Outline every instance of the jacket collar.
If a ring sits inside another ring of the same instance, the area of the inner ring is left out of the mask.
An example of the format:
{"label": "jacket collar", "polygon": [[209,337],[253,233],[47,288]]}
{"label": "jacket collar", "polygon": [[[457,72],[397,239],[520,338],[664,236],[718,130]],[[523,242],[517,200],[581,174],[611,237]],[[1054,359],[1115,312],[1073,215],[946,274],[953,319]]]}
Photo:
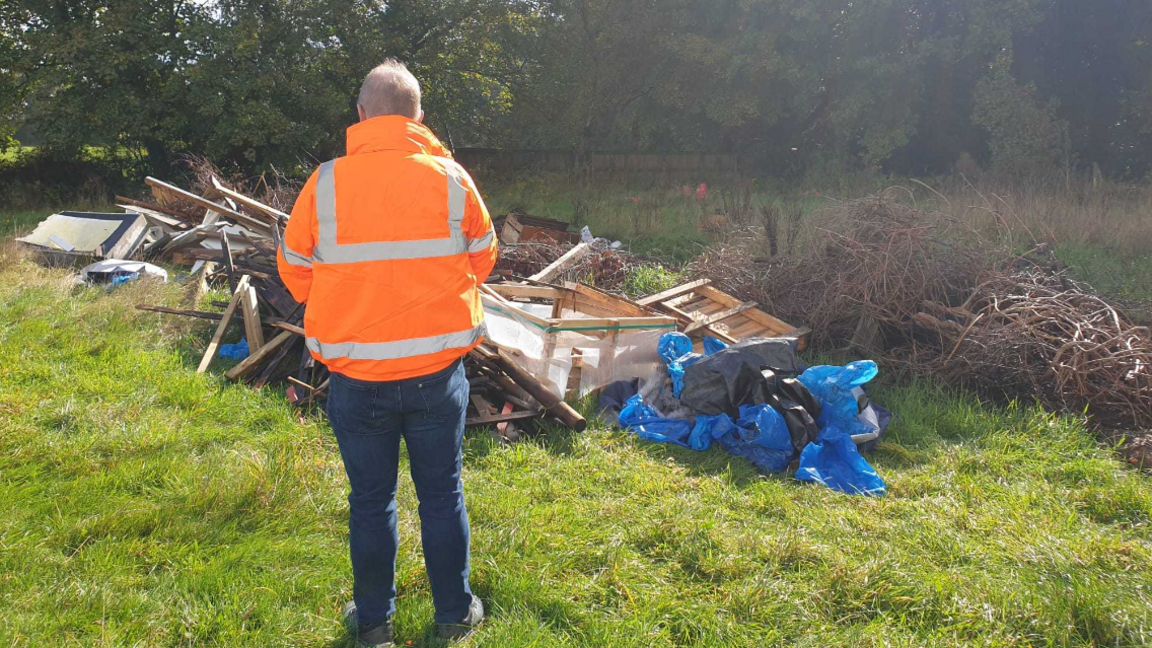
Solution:
{"label": "jacket collar", "polygon": [[421,153],[435,156],[450,157],[450,153],[429,129],[423,125],[406,117],[395,115],[386,115],[360,122],[347,129],[347,154],[352,155],[389,150],[395,150],[413,153]]}

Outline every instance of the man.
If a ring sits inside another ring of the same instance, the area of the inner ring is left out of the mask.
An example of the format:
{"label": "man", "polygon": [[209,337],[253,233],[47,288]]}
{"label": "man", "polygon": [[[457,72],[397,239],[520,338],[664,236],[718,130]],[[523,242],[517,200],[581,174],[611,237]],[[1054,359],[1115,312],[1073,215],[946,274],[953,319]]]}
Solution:
{"label": "man", "polygon": [[478,285],[487,278],[497,258],[497,245],[489,214],[471,178],[422,122],[419,83],[401,62],[389,59],[369,73],[357,98],[360,122],[347,130],[347,156],[323,164],[307,181],[293,209],[278,255],[278,269],[289,291],[307,307],[304,322],[308,349],[332,371],[327,409],[350,483],[350,549],[354,580],[353,601],[344,610],[361,646],[392,646],[397,544],[396,490],[400,439],[405,441],[418,498],[425,563],[431,585],[439,633],[446,638],[462,637],[481,622],[484,608],[469,587],[470,532],[461,483],[461,448],[468,388],[461,358],[481,341],[485,331]]}

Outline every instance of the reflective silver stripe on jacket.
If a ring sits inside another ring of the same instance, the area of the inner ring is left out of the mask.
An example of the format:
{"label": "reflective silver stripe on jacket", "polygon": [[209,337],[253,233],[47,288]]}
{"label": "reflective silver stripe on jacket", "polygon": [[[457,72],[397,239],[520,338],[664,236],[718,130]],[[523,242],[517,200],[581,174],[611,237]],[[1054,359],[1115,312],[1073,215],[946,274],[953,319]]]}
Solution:
{"label": "reflective silver stripe on jacket", "polygon": [[482,237],[471,241],[468,246],[468,252],[472,254],[487,251],[495,237],[494,229],[490,229],[488,233]]}
{"label": "reflective silver stripe on jacket", "polygon": [[450,164],[446,165],[448,189],[448,215],[449,234],[447,238],[341,244],[337,243],[337,226],[334,160],[322,164],[319,170],[316,189],[316,213],[318,224],[318,240],[313,251],[313,260],[327,264],[353,263],[368,261],[423,259],[457,255],[464,253],[470,249],[462,227],[466,207],[467,191],[461,172]]}
{"label": "reflective silver stripe on jacket", "polygon": [[280,249],[286,262],[291,265],[311,268],[313,264],[311,257],[307,257],[294,251],[282,240]]}
{"label": "reflective silver stripe on jacket", "polygon": [[342,358],[353,360],[393,360],[432,354],[442,351],[468,347],[487,335],[486,323],[482,322],[475,327],[464,331],[436,336],[387,342],[373,343],[348,342],[340,343],[325,343],[314,337],[310,337],[306,340],[308,348],[327,360]]}

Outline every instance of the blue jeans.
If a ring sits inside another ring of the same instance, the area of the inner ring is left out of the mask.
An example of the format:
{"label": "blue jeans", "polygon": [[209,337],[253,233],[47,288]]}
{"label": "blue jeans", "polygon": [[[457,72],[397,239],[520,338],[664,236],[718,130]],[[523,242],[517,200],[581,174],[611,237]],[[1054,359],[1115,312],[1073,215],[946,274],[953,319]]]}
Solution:
{"label": "blue jeans", "polygon": [[364,382],[333,373],[326,406],[350,483],[350,549],[354,580],[353,595],[361,627],[373,626],[391,618],[395,610],[395,569],[398,543],[396,497],[400,438],[406,441],[412,478],[417,492],[425,563],[432,589],[436,623],[456,623],[466,616],[473,597],[469,586],[470,534],[461,478],[463,432],[469,388],[461,360],[446,369],[427,376],[392,382]]}

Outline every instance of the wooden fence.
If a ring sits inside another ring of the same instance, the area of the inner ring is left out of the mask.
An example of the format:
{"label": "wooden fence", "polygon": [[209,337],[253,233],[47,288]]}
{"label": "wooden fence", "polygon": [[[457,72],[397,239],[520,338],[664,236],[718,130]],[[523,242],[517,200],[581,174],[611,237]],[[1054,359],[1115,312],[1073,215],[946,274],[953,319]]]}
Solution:
{"label": "wooden fence", "polygon": [[596,172],[638,172],[661,173],[699,172],[733,172],[737,166],[736,156],[731,154],[586,153],[582,154],[574,151],[544,151],[473,148],[462,148],[455,151],[455,158],[466,167],[484,167],[494,171],[536,170],[562,172],[583,168]]}

